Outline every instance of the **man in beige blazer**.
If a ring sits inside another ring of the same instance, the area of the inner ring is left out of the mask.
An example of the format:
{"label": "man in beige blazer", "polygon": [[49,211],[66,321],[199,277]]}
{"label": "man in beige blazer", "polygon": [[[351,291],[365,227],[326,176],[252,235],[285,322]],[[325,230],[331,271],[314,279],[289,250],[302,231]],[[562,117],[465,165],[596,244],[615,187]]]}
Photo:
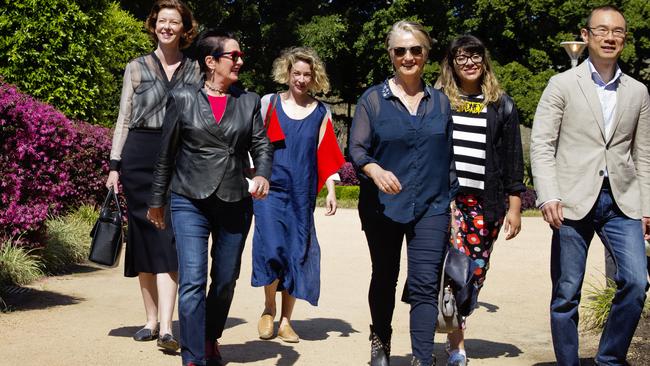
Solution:
{"label": "man in beige blazer", "polygon": [[597,233],[616,263],[615,281],[617,289],[595,359],[596,365],[623,365],[644,304],[647,282],[644,240],[650,238],[650,102],[647,87],[623,73],[616,64],[625,44],[626,22],[622,14],[616,7],[604,6],[592,10],[581,33],[589,51],[589,58],[579,66],[551,78],[538,105],[532,130],[531,159],[534,182],[543,216],[553,229],[551,259],[552,292],[551,307],[551,327],[556,358],[559,366],[580,364],[578,353],[578,310],[588,248],[593,235]]}

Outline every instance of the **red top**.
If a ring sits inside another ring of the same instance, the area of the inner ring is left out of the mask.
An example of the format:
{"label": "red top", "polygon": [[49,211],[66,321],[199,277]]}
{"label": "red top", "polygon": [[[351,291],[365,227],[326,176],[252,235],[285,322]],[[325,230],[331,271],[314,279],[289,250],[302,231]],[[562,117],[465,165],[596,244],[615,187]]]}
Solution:
{"label": "red top", "polygon": [[213,114],[218,125],[220,123],[222,118],[225,111],[227,100],[227,96],[212,96],[208,95],[208,99],[210,103]]}

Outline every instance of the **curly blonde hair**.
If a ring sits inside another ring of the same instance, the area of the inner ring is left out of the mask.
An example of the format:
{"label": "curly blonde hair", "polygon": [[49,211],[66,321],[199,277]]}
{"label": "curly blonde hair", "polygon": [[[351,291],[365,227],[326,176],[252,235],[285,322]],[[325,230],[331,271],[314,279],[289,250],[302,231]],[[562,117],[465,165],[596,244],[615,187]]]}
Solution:
{"label": "curly blonde hair", "polygon": [[464,104],[459,87],[460,83],[454,67],[454,59],[459,51],[465,51],[471,54],[480,54],[483,58],[482,65],[481,88],[485,104],[497,103],[504,92],[501,88],[492,69],[489,53],[483,43],[477,38],[471,35],[463,35],[453,40],[441,65],[441,72],[434,87],[441,89],[448,97],[453,108],[458,109]]}
{"label": "curly blonde hair", "polygon": [[287,85],[290,80],[290,73],[294,64],[299,61],[303,61],[311,66],[312,74],[312,79],[309,88],[310,93],[327,93],[330,88],[329,80],[325,69],[325,65],[318,56],[315,50],[307,47],[294,47],[283,50],[279,58],[274,60],[272,68],[272,75],[274,80],[278,83]]}
{"label": "curly blonde hair", "polygon": [[145,27],[155,45],[158,41],[155,32],[157,19],[159,11],[166,8],[177,10],[181,16],[183,25],[183,34],[180,39],[179,48],[182,49],[186,48],[190,45],[197,34],[198,23],[196,22],[190,9],[185,3],[179,0],[157,0],[153,6],[145,22]]}

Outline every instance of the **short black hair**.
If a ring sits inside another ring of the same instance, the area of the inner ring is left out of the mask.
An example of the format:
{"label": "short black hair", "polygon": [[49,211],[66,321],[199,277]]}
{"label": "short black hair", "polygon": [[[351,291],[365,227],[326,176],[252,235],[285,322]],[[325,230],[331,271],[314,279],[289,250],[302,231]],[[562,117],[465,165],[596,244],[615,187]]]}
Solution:
{"label": "short black hair", "polygon": [[590,28],[590,25],[591,19],[594,13],[598,11],[614,11],[619,13],[623,18],[625,22],[625,27],[627,31],[627,21],[622,11],[616,6],[612,4],[607,4],[609,5],[605,5],[597,7],[591,10],[591,11],[586,19],[585,26],[585,28]]}
{"label": "short black hair", "polygon": [[207,66],[205,62],[206,57],[216,52],[222,52],[224,48],[225,42],[232,39],[236,41],[238,40],[234,32],[221,29],[207,29],[200,34],[196,43],[196,58],[199,63],[201,69],[205,74],[207,71]]}

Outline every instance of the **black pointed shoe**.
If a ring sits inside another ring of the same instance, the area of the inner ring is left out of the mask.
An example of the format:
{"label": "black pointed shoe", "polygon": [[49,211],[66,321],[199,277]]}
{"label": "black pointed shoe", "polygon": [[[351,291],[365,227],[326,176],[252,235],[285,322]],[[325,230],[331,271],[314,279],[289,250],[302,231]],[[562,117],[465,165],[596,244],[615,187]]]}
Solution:
{"label": "black pointed shoe", "polygon": [[139,330],[133,335],[133,339],[136,341],[151,341],[157,338],[158,338],[158,329],[155,329],[143,328]]}
{"label": "black pointed shoe", "polygon": [[158,338],[157,342],[157,346],[167,351],[173,352],[177,351],[180,347],[180,346],[178,342],[172,334],[168,333],[166,333]]}

